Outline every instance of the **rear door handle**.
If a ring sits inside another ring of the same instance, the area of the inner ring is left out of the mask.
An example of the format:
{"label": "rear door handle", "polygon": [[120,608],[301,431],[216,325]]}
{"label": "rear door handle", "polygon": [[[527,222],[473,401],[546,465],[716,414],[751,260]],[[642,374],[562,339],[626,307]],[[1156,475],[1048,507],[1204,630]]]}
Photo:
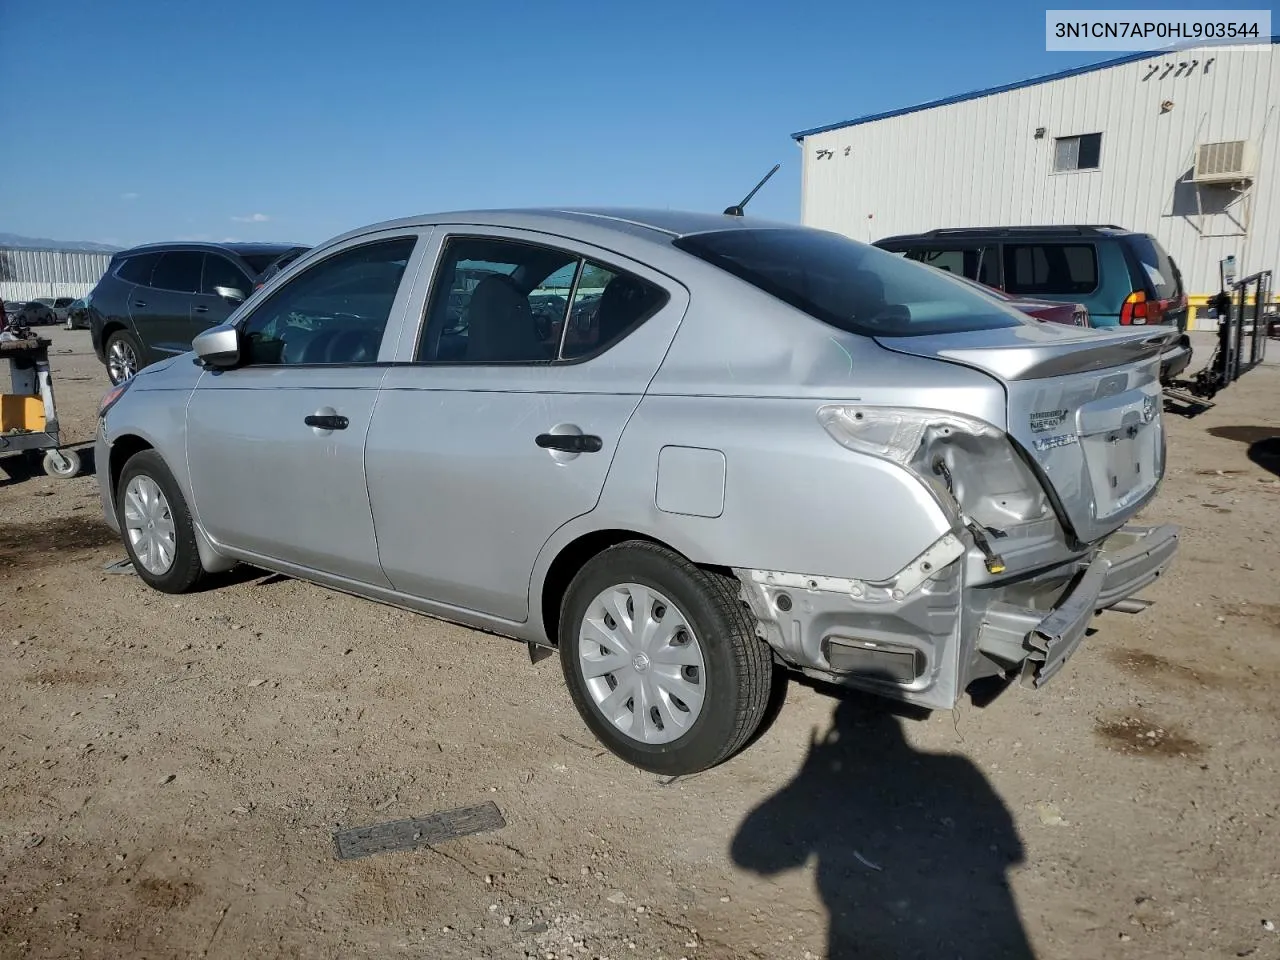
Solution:
{"label": "rear door handle", "polygon": [[567,434],[549,434],[545,433],[538,435],[535,439],[536,444],[541,448],[574,453],[587,453],[600,451],[603,446],[601,438],[595,435]]}
{"label": "rear door handle", "polygon": [[133,305],[137,307],[146,307],[148,302],[144,301],[135,301]]}
{"label": "rear door handle", "polygon": [[345,430],[349,424],[348,418],[338,415],[321,415],[317,414],[305,416],[304,423],[308,426],[325,430]]}

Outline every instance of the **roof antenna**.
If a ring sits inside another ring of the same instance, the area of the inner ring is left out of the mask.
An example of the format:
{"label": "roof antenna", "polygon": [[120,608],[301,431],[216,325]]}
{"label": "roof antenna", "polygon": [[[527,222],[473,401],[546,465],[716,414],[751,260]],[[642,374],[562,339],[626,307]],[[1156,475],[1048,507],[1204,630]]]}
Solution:
{"label": "roof antenna", "polygon": [[780,168],[780,163],[777,163],[765,176],[746,196],[738,205],[728,207],[722,213],[727,216],[744,217],[744,207],[764,185]]}

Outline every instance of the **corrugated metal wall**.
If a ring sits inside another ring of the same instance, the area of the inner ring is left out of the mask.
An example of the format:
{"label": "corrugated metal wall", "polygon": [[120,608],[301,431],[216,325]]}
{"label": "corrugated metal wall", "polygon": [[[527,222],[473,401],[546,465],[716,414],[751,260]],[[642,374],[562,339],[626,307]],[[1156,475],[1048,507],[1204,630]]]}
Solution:
{"label": "corrugated metal wall", "polygon": [[[1280,45],[1263,46],[1184,50],[970,100],[812,135],[804,139],[802,221],[868,242],[888,235],[945,227],[1074,223],[1111,223],[1154,234],[1178,262],[1190,296],[1217,292],[1219,260],[1234,253],[1241,271],[1280,270]],[[1239,195],[1224,187],[1198,188],[1188,183],[1197,143],[1250,138],[1258,148],[1258,167],[1252,186]],[[1054,173],[1054,138],[1102,132],[1099,170]],[[1037,127],[1047,128],[1042,139],[1034,139]]]}
{"label": "corrugated metal wall", "polygon": [[90,291],[105,271],[109,263],[111,254],[101,252],[0,247],[0,298],[9,301],[22,301],[42,297],[81,297]]}

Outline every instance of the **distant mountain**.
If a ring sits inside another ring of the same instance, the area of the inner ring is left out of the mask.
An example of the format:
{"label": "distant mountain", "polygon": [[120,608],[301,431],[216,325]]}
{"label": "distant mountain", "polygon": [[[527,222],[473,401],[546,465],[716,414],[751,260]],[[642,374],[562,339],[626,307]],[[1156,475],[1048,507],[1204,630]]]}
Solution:
{"label": "distant mountain", "polygon": [[45,238],[35,238],[8,233],[0,232],[0,247],[10,247],[67,250],[73,251],[114,252],[122,248],[115,246],[99,243],[86,241],[62,241]]}

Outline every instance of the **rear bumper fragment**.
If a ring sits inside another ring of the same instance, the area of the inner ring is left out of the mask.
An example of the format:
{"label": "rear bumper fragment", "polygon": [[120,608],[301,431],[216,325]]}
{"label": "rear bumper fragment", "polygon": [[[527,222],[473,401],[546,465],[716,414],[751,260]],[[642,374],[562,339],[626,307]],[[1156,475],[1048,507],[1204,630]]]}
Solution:
{"label": "rear bumper fragment", "polygon": [[1095,613],[1124,601],[1155,581],[1168,567],[1177,548],[1179,528],[1170,524],[1152,527],[1126,526],[1107,539],[1088,566],[1080,572],[1049,613],[1000,603],[991,603],[979,632],[979,650],[1007,663],[1021,659],[1021,682],[1037,688],[1050,680],[1073,654],[1085,636]]}

